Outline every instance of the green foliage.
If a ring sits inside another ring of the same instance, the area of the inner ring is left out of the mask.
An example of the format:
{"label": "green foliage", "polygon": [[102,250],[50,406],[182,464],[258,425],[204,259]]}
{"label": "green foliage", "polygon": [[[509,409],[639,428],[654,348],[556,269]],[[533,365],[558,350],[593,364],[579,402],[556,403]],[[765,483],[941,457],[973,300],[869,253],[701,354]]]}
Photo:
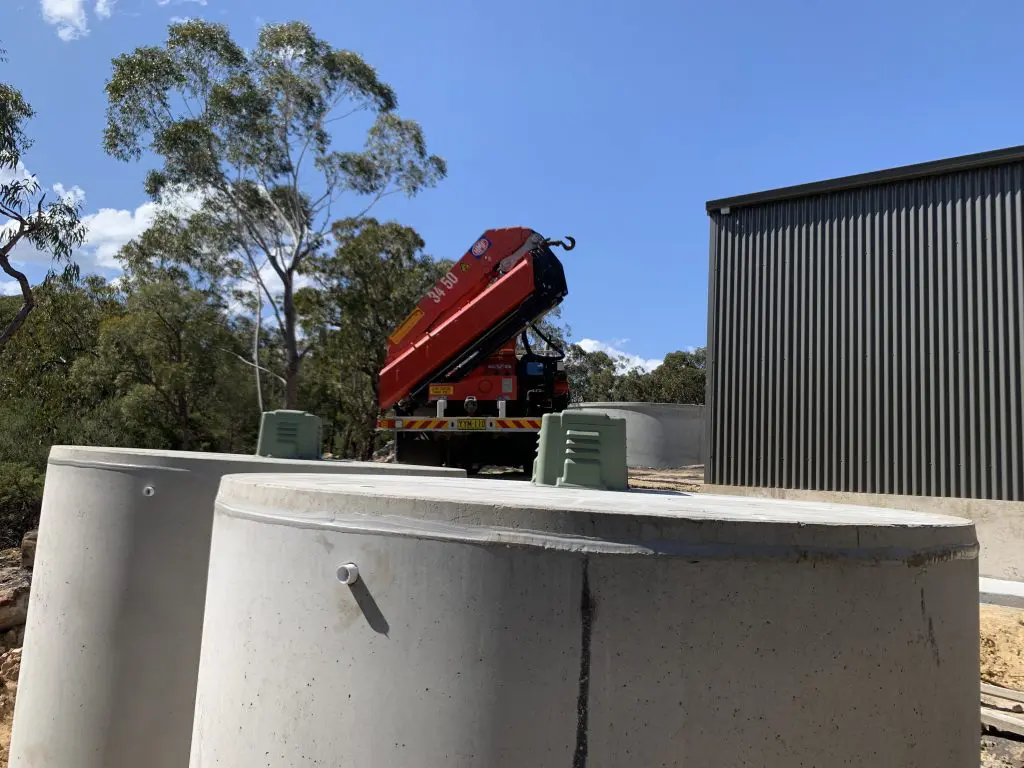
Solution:
{"label": "green foliage", "polygon": [[25,123],[34,116],[34,112],[18,89],[8,83],[0,83],[0,171],[9,171],[7,180],[0,182],[0,270],[20,284],[21,304],[0,316],[0,354],[22,327],[35,306],[35,296],[26,275],[14,266],[11,256],[17,246],[27,247],[50,253],[55,260],[69,263],[73,249],[84,242],[85,228],[80,219],[79,201],[75,195],[62,195],[59,199],[48,202],[36,179],[26,172],[21,159],[32,143],[25,131]]}
{"label": "green foliage", "polygon": [[[301,336],[295,298],[297,280],[312,257],[324,254],[338,201],[346,192],[363,199],[356,205],[357,219],[385,195],[401,193],[411,196],[441,180],[447,172],[443,159],[429,153],[419,124],[396,115],[397,99],[393,91],[358,54],[332,47],[301,22],[264,25],[253,51],[241,49],[223,25],[194,20],[171,25],[164,47],[140,47],[116,58],[106,89],[108,105],[104,144],[108,153],[121,160],[137,160],[148,150],[160,157],[163,164],[147,177],[147,191],[157,199],[185,195],[201,209],[177,236],[192,241],[194,257],[204,253],[203,268],[219,279],[249,279],[252,312],[269,306],[282,347],[277,375],[285,381],[284,406],[297,407],[300,367],[310,350]],[[334,149],[330,125],[362,112],[372,118],[362,150]],[[252,360],[255,369],[269,361]],[[164,221],[165,231],[177,225]]]}
{"label": "green foliage", "polygon": [[645,393],[647,401],[656,402],[695,404],[703,404],[705,400],[706,362],[706,348],[700,348],[691,352],[677,351],[666,355],[664,362],[647,376],[648,387]]}
{"label": "green foliage", "polygon": [[16,168],[25,151],[31,146],[31,141],[24,131],[24,123],[34,117],[34,111],[24,98],[20,91],[8,83],[0,83],[0,168],[9,169]]}
{"label": "green foliage", "polygon": [[453,262],[433,259],[423,253],[424,242],[413,229],[391,222],[381,223],[373,218],[339,220],[331,233],[337,245],[333,255],[311,259],[310,270],[318,287],[303,290],[297,298],[303,311],[303,326],[309,335],[320,334],[321,342],[311,364],[311,380],[324,415],[329,415],[329,429],[333,434],[334,451],[367,459],[374,449],[379,373],[386,359],[387,337],[429,289],[451,267]]}
{"label": "green foliage", "polygon": [[705,403],[706,349],[702,348],[687,352],[679,351],[668,354],[661,365],[649,372],[629,367],[625,361],[615,359],[601,351],[587,352],[576,344],[569,347],[566,364],[573,402],[655,402],[689,404],[701,404]]}
{"label": "green foliage", "polygon": [[[234,449],[242,447],[244,430],[239,429],[247,421],[237,408],[249,393],[236,385],[246,371],[237,359],[241,347],[226,320],[224,309],[215,295],[194,288],[184,279],[169,276],[131,288],[124,297],[124,313],[103,320],[93,354],[78,361],[71,374],[76,386],[90,399],[111,404],[111,415],[123,428],[122,444],[182,450]],[[249,411],[249,422],[255,421],[255,407]]]}
{"label": "green foliage", "polygon": [[604,352],[598,351],[588,353],[579,346],[574,344],[567,349],[566,370],[570,387],[571,402],[614,402],[618,381],[616,370],[616,361]]}
{"label": "green foliage", "polygon": [[[68,383],[76,362],[95,353],[101,321],[121,310],[114,289],[99,277],[79,281],[70,276],[52,276],[34,289],[38,304],[31,318],[6,349],[0,369],[0,392],[6,393],[0,400],[0,461],[18,459],[42,470],[51,444],[89,442],[93,429],[94,403],[83,393]],[[20,301],[16,296],[0,299],[0,314],[13,310]],[[101,432],[95,436],[100,441],[118,436]]]}
{"label": "green foliage", "polygon": [[[35,524],[41,498],[43,472],[50,447],[55,444],[96,442],[116,445],[119,435],[96,430],[96,414],[100,408],[69,383],[70,372],[77,360],[90,354],[96,343],[98,324],[106,312],[116,307],[109,302],[113,291],[100,279],[78,282],[69,276],[54,276],[33,289],[38,305],[19,333],[11,339],[0,364],[0,457],[0,546],[13,546],[27,529]],[[5,297],[0,300],[0,316],[10,316],[21,304],[21,297]]]}
{"label": "green foliage", "polygon": [[43,474],[33,467],[20,462],[0,462],[0,550],[19,546],[24,533],[37,526],[39,518],[44,478]]}

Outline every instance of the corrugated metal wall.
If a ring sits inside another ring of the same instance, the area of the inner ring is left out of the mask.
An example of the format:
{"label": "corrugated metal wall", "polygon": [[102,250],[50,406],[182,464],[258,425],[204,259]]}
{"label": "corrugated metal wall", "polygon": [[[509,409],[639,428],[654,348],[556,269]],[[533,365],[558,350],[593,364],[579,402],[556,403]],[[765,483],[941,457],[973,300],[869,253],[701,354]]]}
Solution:
{"label": "corrugated metal wall", "polygon": [[847,491],[1024,500],[1024,306],[1024,218],[1021,163],[825,194],[711,213],[709,424],[707,478],[708,483]]}

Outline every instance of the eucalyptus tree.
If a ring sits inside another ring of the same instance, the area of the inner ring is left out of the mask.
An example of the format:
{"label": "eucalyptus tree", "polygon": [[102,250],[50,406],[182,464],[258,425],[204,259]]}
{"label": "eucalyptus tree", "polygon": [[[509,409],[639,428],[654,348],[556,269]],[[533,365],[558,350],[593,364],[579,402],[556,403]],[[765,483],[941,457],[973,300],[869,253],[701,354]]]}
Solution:
{"label": "eucalyptus tree", "polygon": [[[35,114],[19,89],[10,84],[0,82],[0,270],[15,282],[21,297],[20,303],[13,314],[0,314],[0,353],[23,326],[36,304],[34,291],[24,271],[16,266],[13,257],[16,249],[41,251],[70,266],[74,249],[83,243],[86,232],[80,218],[79,200],[74,196],[61,193],[48,202],[36,178],[24,168],[23,155],[31,147],[32,141],[26,133],[25,125]],[[4,54],[0,50],[0,62]]]}
{"label": "eucalyptus tree", "polygon": [[[443,159],[429,153],[420,124],[398,116],[396,91],[357,53],[333,47],[301,22],[265,25],[251,50],[234,41],[225,26],[198,19],[171,25],[165,45],[141,47],[115,58],[106,90],[108,103],[105,148],[110,155],[126,162],[154,153],[160,165],[147,174],[146,189],[153,198],[185,194],[198,203],[204,231],[216,233],[220,265],[228,272],[246,274],[260,295],[254,311],[262,316],[264,306],[279,330],[284,348],[285,408],[297,407],[300,366],[310,347],[302,337],[294,298],[309,259],[329,249],[330,227],[336,218],[361,217],[384,196],[400,193],[411,196],[441,180],[447,172]],[[339,126],[364,138],[361,148],[336,148],[332,134]]]}

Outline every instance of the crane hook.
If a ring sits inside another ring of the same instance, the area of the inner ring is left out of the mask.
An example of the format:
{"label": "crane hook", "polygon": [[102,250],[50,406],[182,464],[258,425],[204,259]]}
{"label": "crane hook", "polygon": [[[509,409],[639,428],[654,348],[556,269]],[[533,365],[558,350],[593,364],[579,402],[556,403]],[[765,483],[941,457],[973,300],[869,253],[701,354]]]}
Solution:
{"label": "crane hook", "polygon": [[561,240],[549,240],[545,241],[545,245],[552,246],[558,246],[567,251],[573,250],[576,244],[575,238],[571,236],[566,236],[567,243]]}

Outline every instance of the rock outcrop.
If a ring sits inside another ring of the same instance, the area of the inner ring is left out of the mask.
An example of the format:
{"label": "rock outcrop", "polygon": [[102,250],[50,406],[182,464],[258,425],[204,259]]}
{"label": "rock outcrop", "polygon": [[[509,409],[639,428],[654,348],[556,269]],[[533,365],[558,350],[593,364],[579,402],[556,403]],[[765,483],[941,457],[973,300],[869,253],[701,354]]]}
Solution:
{"label": "rock outcrop", "polygon": [[6,633],[11,630],[24,626],[27,616],[30,587],[30,572],[22,567],[21,550],[13,549],[0,552],[0,633]]}
{"label": "rock outcrop", "polygon": [[23,568],[31,570],[33,568],[36,550],[38,535],[38,531],[29,531],[24,535],[21,545],[21,563]]}

